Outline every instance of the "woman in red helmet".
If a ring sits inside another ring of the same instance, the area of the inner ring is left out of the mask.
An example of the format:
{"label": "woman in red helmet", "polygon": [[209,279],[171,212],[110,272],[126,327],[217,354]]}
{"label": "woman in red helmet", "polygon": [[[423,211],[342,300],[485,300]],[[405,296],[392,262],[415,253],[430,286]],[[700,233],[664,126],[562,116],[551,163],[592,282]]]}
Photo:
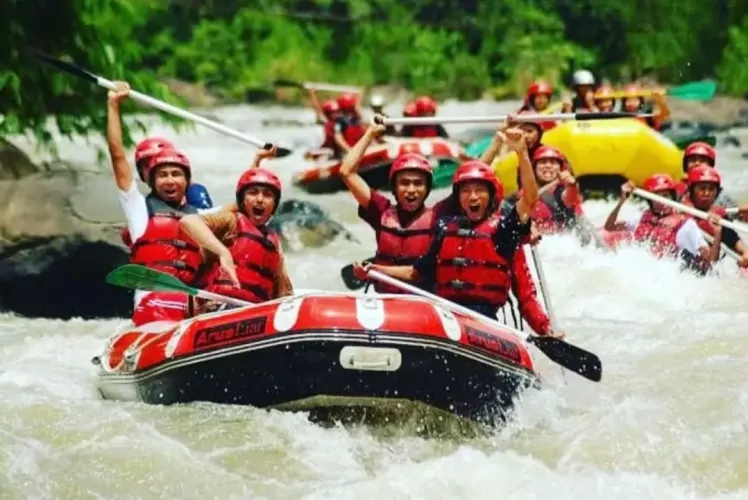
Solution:
{"label": "woman in red helmet", "polygon": [[315,114],[317,124],[323,127],[324,140],[320,148],[328,148],[334,151],[336,150],[335,135],[335,123],[339,113],[339,107],[337,101],[333,100],[327,100],[320,104],[315,89],[307,89],[311,104]]}
{"label": "woman in red helmet", "polygon": [[[711,212],[722,218],[727,218],[726,210],[715,203],[722,189],[720,173],[715,169],[707,165],[699,165],[689,169],[687,179],[688,191],[681,201],[685,205],[694,207],[705,212]],[[722,228],[722,242],[741,256],[737,264],[743,267],[748,267],[748,248],[741,240],[737,233],[732,228]],[[701,218],[694,219],[701,230],[713,237],[715,236],[712,224]]]}
{"label": "woman in red helmet", "polygon": [[[404,125],[401,130],[401,136],[419,138],[440,137],[446,139],[450,138],[442,124],[432,124],[430,125]],[[420,96],[414,102],[416,117],[428,117],[435,116],[437,109],[436,101],[432,98],[427,96]]]}
{"label": "woman in red helmet", "polygon": [[527,111],[537,113],[542,112],[548,109],[553,92],[553,88],[548,82],[541,80],[537,80],[528,87],[523,105],[518,111],[520,112]]}
{"label": "woman in red helmet", "polygon": [[[127,221],[127,234],[122,236],[131,245],[131,262],[147,266],[170,274],[191,285],[198,276],[198,269],[202,262],[201,254],[189,238],[180,231],[179,218],[186,214],[197,213],[197,209],[186,202],[186,192],[190,183],[192,170],[189,160],[166,140],[152,137],[140,143],[136,149],[135,157],[138,175],[152,190],[146,197],[141,194],[135,182],[123,146],[119,104],[130,94],[127,82],[115,82],[116,88],[108,93],[107,139],[121,206]],[[133,322],[137,325],[160,320],[177,321],[186,317],[189,296],[176,292],[154,292],[136,291],[134,296],[135,304]]]}
{"label": "woman in red helmet", "polygon": [[335,135],[336,153],[340,158],[351,149],[363,136],[366,130],[366,126],[362,123],[357,96],[353,94],[343,94],[338,98],[337,102],[339,109],[339,114],[335,123]]}
{"label": "woman in red helmet", "polygon": [[[501,213],[499,207],[503,194],[503,187],[489,166],[477,160],[472,160],[460,165],[453,178],[453,195],[459,202],[460,216],[439,218],[431,246],[426,254],[411,265],[401,266],[366,264],[360,268],[364,272],[374,269],[404,281],[432,284],[437,295],[492,318],[507,301],[509,292],[512,288],[520,301],[520,310],[537,333],[562,337],[561,332],[552,332],[547,321],[541,322],[538,317],[526,316],[530,310],[521,303],[527,296],[529,273],[524,259],[518,257],[518,252],[522,252],[521,243],[530,233],[530,214],[537,197],[537,190],[528,189],[509,213]],[[507,131],[507,141],[510,147],[526,158],[521,163],[525,175],[532,176],[522,133],[517,129]],[[526,184],[531,187],[535,182],[530,178]]]}
{"label": "woman in red helmet", "polygon": [[583,200],[579,191],[576,180],[569,171],[568,160],[559,150],[549,146],[542,146],[536,149],[532,157],[532,163],[540,194],[539,199],[532,212],[532,220],[541,234],[554,233],[571,229],[576,227],[579,218],[584,216],[582,205]]}
{"label": "woman in red helmet", "polygon": [[[714,241],[710,246],[695,221],[684,214],[675,212],[672,208],[656,202],[648,201],[649,208],[640,215],[627,221],[618,222],[618,213],[635,188],[634,182],[626,182],[621,189],[621,198],[606,220],[604,229],[609,232],[622,231],[630,231],[637,242],[650,244],[650,249],[655,256],[660,257],[668,256],[679,257],[683,260],[685,268],[704,274],[719,257],[722,229],[717,222],[718,218],[713,214],[709,220],[713,227]],[[655,174],[646,180],[643,186],[644,190],[672,199],[676,198],[675,183],[668,174]]]}
{"label": "woman in red helmet", "polygon": [[[651,94],[654,102],[653,111],[654,117],[638,117],[637,119],[656,130],[660,129],[662,124],[670,117],[670,111],[663,93],[659,91],[653,91]],[[640,113],[645,111],[645,103],[642,97],[642,91],[638,84],[629,84],[624,88],[623,111],[631,113]]]}
{"label": "woman in red helmet", "polygon": [[252,165],[240,178],[236,187],[236,201],[239,211],[235,213],[223,212],[213,214],[185,216],[179,223],[203,250],[218,258],[207,273],[206,290],[254,303],[258,303],[294,293],[286,268],[278,235],[267,227],[268,222],[278,208],[282,190],[280,179],[271,171],[259,167],[261,160],[276,154],[274,150],[259,150]]}
{"label": "woman in red helmet", "polygon": [[[358,210],[359,217],[368,223],[376,233],[377,249],[374,262],[384,265],[409,265],[426,253],[431,243],[434,224],[438,214],[424,205],[430,192],[433,178],[433,168],[429,161],[419,154],[407,153],[397,157],[390,168],[389,177],[390,188],[395,198],[395,205],[383,195],[372,190],[358,173],[360,162],[366,150],[378,135],[384,134],[386,130],[375,118],[371,122],[364,136],[351,150],[345,158],[340,170],[341,177],[359,205]],[[399,290],[381,283],[376,283],[375,288],[378,292],[399,293]],[[364,275],[357,271],[357,278],[364,279]]]}

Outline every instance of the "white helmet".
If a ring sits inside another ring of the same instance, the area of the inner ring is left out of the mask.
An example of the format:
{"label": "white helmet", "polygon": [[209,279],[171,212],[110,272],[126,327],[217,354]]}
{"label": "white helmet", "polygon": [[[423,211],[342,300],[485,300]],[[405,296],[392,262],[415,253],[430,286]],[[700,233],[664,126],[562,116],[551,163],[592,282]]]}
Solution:
{"label": "white helmet", "polygon": [[573,83],[575,86],[582,85],[595,85],[595,79],[593,75],[590,71],[586,70],[579,70],[573,73]]}
{"label": "white helmet", "polygon": [[384,104],[384,100],[382,96],[378,95],[372,95],[370,98],[370,106],[373,107],[382,107]]}

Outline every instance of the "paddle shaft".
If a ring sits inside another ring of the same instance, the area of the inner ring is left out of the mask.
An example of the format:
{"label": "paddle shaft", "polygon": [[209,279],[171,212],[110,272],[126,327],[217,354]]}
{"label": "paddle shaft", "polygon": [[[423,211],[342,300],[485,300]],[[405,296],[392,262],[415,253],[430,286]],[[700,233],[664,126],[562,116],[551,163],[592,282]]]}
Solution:
{"label": "paddle shaft", "polygon": [[530,245],[531,254],[538,277],[540,288],[549,318],[551,327],[553,329],[557,328],[558,325],[554,310],[548,290],[548,287],[541,259],[535,246]]}
{"label": "paddle shaft", "polygon": [[[420,125],[474,123],[500,123],[505,121],[510,115],[496,115],[492,116],[479,116],[457,117],[440,116],[422,117],[397,117],[391,118],[387,117],[382,119],[382,124],[387,125]],[[519,123],[530,122],[585,120],[625,118],[650,117],[654,115],[650,114],[616,112],[602,113],[594,112],[589,113],[569,113],[547,114],[534,114],[518,115],[512,120]]]}
{"label": "paddle shaft", "polygon": [[313,90],[317,90],[333,92],[354,93],[361,93],[362,89],[358,87],[352,86],[334,84],[319,82],[304,82],[302,85],[303,88]]}
{"label": "paddle shaft", "polygon": [[[741,256],[736,252],[729,248],[725,243],[721,243],[721,247],[725,254],[737,261],[741,259]],[[707,233],[702,230],[705,239],[711,244],[714,240],[713,236]]]}
{"label": "paddle shaft", "polygon": [[[705,212],[653,193],[643,190],[639,188],[635,188],[632,193],[648,200],[662,204],[696,217],[707,220],[710,215]],[[736,223],[723,219],[719,219],[719,225],[732,229],[738,232],[748,233],[748,226]]]}
{"label": "paddle shaft", "polygon": [[[136,91],[131,90],[129,95],[135,101],[143,105],[148,106],[184,119],[193,121],[206,127],[260,148],[269,149],[271,145],[259,139],[224,126],[211,120]],[[32,50],[31,53],[37,57],[61,70],[90,81],[109,90],[114,90],[116,87],[114,82],[85,70],[71,63],[63,61],[38,51]]]}
{"label": "paddle shaft", "polygon": [[206,291],[205,290],[193,289],[195,292],[190,294],[196,297],[217,302],[222,302],[228,304],[239,306],[252,306],[256,304],[242,300]]}
{"label": "paddle shaft", "polygon": [[453,302],[442,298],[411,285],[386,275],[376,270],[370,270],[367,275],[376,280],[401,289],[410,293],[424,297],[461,313],[491,324],[495,326],[509,331],[522,341],[526,340],[524,336],[519,332],[501,323]]}

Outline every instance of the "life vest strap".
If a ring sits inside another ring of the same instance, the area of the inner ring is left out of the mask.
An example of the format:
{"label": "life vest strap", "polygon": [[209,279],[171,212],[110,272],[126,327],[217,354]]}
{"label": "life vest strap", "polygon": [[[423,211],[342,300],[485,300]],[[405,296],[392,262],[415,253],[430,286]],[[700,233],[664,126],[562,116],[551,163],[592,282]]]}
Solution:
{"label": "life vest strap", "polygon": [[[147,267],[155,266],[168,267],[173,268],[179,271],[188,271],[192,273],[197,273],[197,268],[189,265],[183,261],[177,260],[157,260],[155,261],[151,261],[146,264],[143,264]],[[140,262],[132,262],[137,264]]]}
{"label": "life vest strap", "polygon": [[240,231],[237,235],[237,237],[247,238],[257,242],[261,244],[266,250],[273,251],[277,251],[276,246],[267,238],[261,235],[256,234],[249,232]]}
{"label": "life vest strap", "polygon": [[507,271],[510,269],[506,265],[500,264],[494,262],[482,261],[478,261],[461,257],[454,257],[456,258],[440,260],[440,264],[461,268],[472,266],[480,266],[492,268]]}
{"label": "life vest strap", "polygon": [[448,284],[436,285],[442,287],[455,289],[456,290],[473,290],[480,289],[490,291],[504,292],[508,291],[507,287],[499,285],[490,284],[482,285],[475,285],[475,284],[459,280],[452,280]]}
{"label": "life vest strap", "polygon": [[268,279],[273,280],[275,277],[272,271],[266,267],[258,265],[252,261],[248,260],[241,260],[236,262],[236,265],[241,268],[249,269],[253,270],[257,272],[262,276]]}
{"label": "life vest strap", "polygon": [[191,243],[184,240],[178,239],[148,239],[140,238],[133,244],[132,248],[133,250],[142,246],[146,245],[157,244],[161,244],[173,247],[180,250],[199,251],[199,247]]}

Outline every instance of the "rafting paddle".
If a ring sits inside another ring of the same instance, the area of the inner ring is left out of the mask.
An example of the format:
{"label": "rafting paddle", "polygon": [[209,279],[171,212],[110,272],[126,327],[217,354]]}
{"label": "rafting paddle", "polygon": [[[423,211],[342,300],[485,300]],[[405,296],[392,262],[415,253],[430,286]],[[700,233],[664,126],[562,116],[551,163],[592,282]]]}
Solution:
{"label": "rafting paddle", "polygon": [[[354,274],[354,264],[349,264],[341,268],[341,277],[346,287],[350,290],[358,290],[362,288],[366,285],[367,281],[356,278]],[[363,263],[368,263],[373,261],[374,257],[364,260]]]}
{"label": "rafting paddle", "polygon": [[126,264],[115,269],[106,276],[107,283],[124,288],[157,292],[161,291],[176,292],[182,292],[192,296],[238,306],[248,306],[253,304],[249,302],[202,290],[186,285],[177,278],[163,272],[151,269],[144,266],[133,264]]}
{"label": "rafting paddle", "polygon": [[[208,119],[136,91],[130,90],[130,97],[136,102],[202,125],[206,127],[260,148],[270,149],[271,145],[257,138],[230,128]],[[115,88],[114,82],[89,72],[72,63],[66,62],[34,49],[27,49],[32,55],[63,71],[110,90]],[[293,152],[286,148],[278,147],[277,157],[284,157],[289,155]]]}
{"label": "rafting paddle", "polygon": [[[632,193],[648,200],[662,204],[696,217],[706,220],[708,219],[709,215],[708,213],[661,196],[638,188],[635,188]],[[726,227],[738,232],[748,233],[748,225],[734,222],[723,219],[719,219],[719,223],[722,227]]]}
{"label": "rafting paddle", "polygon": [[[531,335],[525,338],[526,342],[533,344],[550,359],[565,368],[595,382],[600,382],[602,374],[602,364],[598,356],[557,338]],[[504,330],[508,329],[521,338],[521,332],[516,331],[501,323],[469,309],[374,270],[369,270],[368,276],[379,281],[401,289],[410,293],[424,297],[460,313],[490,324]]]}
{"label": "rafting paddle", "polygon": [[278,79],[273,82],[273,85],[279,87],[293,87],[311,90],[315,90],[346,93],[346,92],[362,94],[362,89],[358,87],[352,86],[318,82],[297,82],[292,80]]}
{"label": "rafting paddle", "polygon": [[[537,113],[535,114],[517,115],[513,118],[516,123],[553,121],[589,120],[650,117],[655,116],[649,113],[605,112],[589,112],[587,113],[568,113],[546,114]],[[457,117],[440,116],[418,117],[396,117],[392,118],[386,117],[380,120],[383,125],[420,125],[443,124],[478,123],[500,123],[505,121],[510,115],[497,115],[493,116],[479,116]]]}

